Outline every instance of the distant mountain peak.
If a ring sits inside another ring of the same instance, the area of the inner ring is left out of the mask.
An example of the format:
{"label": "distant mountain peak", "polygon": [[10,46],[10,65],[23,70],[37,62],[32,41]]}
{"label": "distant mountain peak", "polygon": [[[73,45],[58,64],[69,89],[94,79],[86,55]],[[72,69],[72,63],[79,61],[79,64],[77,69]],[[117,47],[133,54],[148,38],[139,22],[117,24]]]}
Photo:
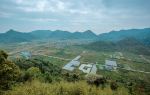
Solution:
{"label": "distant mountain peak", "polygon": [[98,36],[93,32],[90,30],[88,30],[84,32],[82,33],[84,34],[92,36],[96,36],[94,37]]}
{"label": "distant mountain peak", "polygon": [[15,30],[11,29],[9,30],[5,33],[9,34],[12,33],[10,34],[15,33],[22,33]]}
{"label": "distant mountain peak", "polygon": [[86,30],[86,31],[83,32],[85,33],[92,33],[94,32],[90,30]]}
{"label": "distant mountain peak", "polygon": [[15,30],[11,29],[10,29],[6,32],[15,32]]}

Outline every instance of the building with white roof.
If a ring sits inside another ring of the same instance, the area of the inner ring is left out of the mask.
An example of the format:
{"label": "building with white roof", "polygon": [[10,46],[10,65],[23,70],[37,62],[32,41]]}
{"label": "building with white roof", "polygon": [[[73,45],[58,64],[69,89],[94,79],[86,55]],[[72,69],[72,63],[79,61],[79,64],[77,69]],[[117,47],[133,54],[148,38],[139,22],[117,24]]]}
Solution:
{"label": "building with white roof", "polygon": [[79,68],[79,70],[83,71],[85,73],[90,73],[92,66],[91,64],[82,64]]}
{"label": "building with white roof", "polygon": [[19,54],[24,58],[27,59],[31,58],[31,53],[27,51],[23,51]]}
{"label": "building with white roof", "polygon": [[80,55],[78,56],[72,60],[76,61],[79,60],[81,57]]}
{"label": "building with white roof", "polygon": [[83,71],[85,73],[89,73],[96,74],[97,70],[96,64],[92,64],[94,63],[90,64],[82,64],[79,68],[79,70]]}
{"label": "building with white roof", "polygon": [[110,70],[116,70],[117,69],[117,65],[116,61],[109,60],[105,60],[105,69]]}
{"label": "building with white roof", "polygon": [[93,64],[91,70],[90,74],[91,73],[92,74],[96,74],[97,70],[96,64]]}
{"label": "building with white roof", "polygon": [[80,62],[77,60],[79,60],[81,56],[78,56],[75,58],[63,67],[63,69],[67,70],[72,71],[76,68],[75,67],[80,65]]}

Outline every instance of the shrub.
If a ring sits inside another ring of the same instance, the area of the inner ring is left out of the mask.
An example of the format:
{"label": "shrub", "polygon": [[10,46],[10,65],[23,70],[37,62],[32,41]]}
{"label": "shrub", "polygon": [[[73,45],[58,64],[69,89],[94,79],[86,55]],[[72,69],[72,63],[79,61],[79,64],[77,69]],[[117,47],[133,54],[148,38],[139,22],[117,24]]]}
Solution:
{"label": "shrub", "polygon": [[87,82],[88,84],[95,85],[97,87],[99,87],[101,84],[102,88],[104,88],[106,81],[106,79],[102,76],[93,74],[89,74],[86,76]]}
{"label": "shrub", "polygon": [[72,82],[68,82],[64,81],[52,83],[48,84],[50,83],[43,83],[39,81],[35,80],[30,83],[26,82],[25,84],[22,84],[13,88],[13,90],[6,92],[5,95],[122,95],[129,95],[126,89],[124,88],[120,88],[117,90],[116,90],[115,94],[114,93],[109,87],[104,88],[103,90],[94,86],[89,85],[84,81]]}
{"label": "shrub", "polygon": [[118,86],[119,85],[115,82],[111,82],[110,86],[112,90],[117,90]]}
{"label": "shrub", "polygon": [[10,89],[12,84],[17,80],[20,75],[20,71],[18,67],[13,63],[12,62],[7,60],[8,54],[7,56],[7,52],[6,54],[5,52],[0,50],[0,90],[6,90]]}

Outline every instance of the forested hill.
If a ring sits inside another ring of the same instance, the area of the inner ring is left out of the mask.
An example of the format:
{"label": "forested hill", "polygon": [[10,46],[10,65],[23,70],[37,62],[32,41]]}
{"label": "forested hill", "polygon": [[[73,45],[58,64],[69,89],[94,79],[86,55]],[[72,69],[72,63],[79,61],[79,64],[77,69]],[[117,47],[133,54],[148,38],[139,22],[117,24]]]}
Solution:
{"label": "forested hill", "polygon": [[72,39],[88,39],[104,41],[109,41],[114,42],[122,40],[126,38],[134,38],[139,41],[147,45],[150,45],[150,28],[147,28],[143,29],[131,29],[127,30],[113,31],[106,33],[102,33],[104,34],[97,35],[93,32],[90,30],[89,30],[82,32],[72,32],[74,33],[67,31],[57,30],[53,31],[49,30],[37,30],[26,33],[16,31],[11,29],[5,33],[0,33],[0,43],[4,43],[21,42],[27,42],[35,40],[41,40],[46,39],[44,40],[51,39],[61,40]]}
{"label": "forested hill", "polygon": [[50,39],[60,40],[71,39],[98,39],[98,36],[92,32],[93,31],[88,30],[84,32],[76,32],[72,33],[67,31],[57,30],[53,31],[49,30],[36,30],[28,33],[24,33],[16,31],[11,29],[12,30],[10,30],[5,33],[1,33],[0,36],[0,43],[5,43],[20,42],[28,42],[34,40],[41,40],[45,39],[43,40]]}
{"label": "forested hill", "polygon": [[150,55],[150,47],[145,45],[141,42],[140,42],[137,40],[133,38],[125,38],[121,40],[116,42],[104,41],[100,41],[94,42],[90,44],[86,45],[84,45],[84,47],[92,50],[103,51],[115,51],[130,52],[138,54],[149,55]]}
{"label": "forested hill", "polygon": [[32,40],[36,38],[32,35],[27,33],[24,33],[12,30],[10,30],[5,33],[1,33],[0,36],[0,43],[9,43],[22,42],[27,42]]}
{"label": "forested hill", "polygon": [[140,41],[145,44],[149,44],[150,46],[150,28],[145,28],[143,29],[131,29],[127,30],[113,31],[106,33],[100,34],[99,36],[99,40],[104,41],[110,41],[114,42],[125,39],[126,38],[134,38]]}

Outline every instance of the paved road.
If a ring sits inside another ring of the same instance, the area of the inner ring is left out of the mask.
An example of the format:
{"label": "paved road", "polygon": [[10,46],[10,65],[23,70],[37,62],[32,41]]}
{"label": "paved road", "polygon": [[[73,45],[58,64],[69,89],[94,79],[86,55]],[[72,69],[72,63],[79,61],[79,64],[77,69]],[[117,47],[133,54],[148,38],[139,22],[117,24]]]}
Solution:
{"label": "paved road", "polygon": [[59,57],[46,55],[42,54],[42,56],[50,57],[58,59],[65,60],[69,61],[73,59],[68,59]]}

